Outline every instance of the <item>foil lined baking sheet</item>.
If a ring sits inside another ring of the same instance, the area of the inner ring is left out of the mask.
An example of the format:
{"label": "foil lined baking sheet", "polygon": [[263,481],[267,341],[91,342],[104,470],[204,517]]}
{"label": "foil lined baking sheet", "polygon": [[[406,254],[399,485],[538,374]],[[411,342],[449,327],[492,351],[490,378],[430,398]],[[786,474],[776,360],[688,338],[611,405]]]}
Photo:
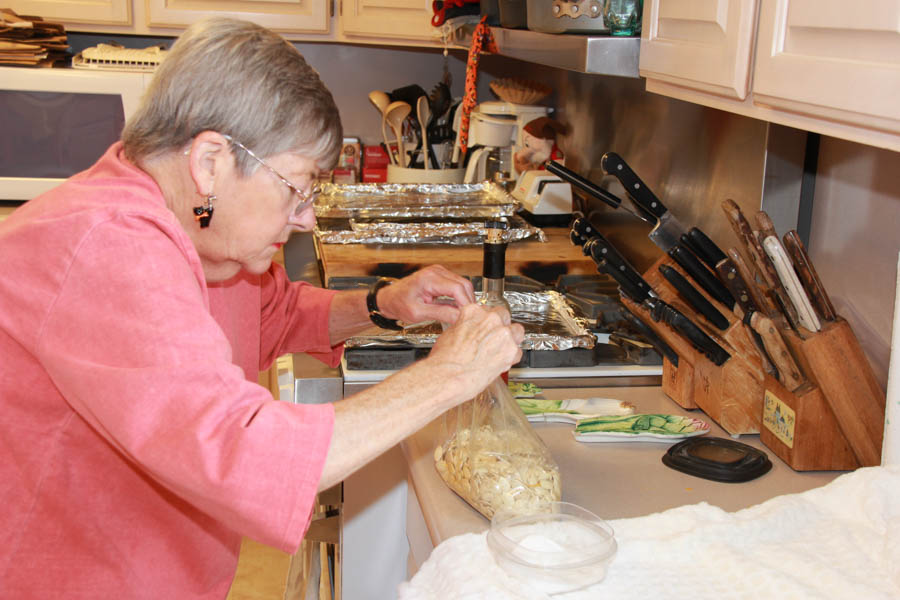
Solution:
{"label": "foil lined baking sheet", "polygon": [[[441,222],[430,221],[420,222],[414,221],[400,222],[388,220],[364,220],[350,219],[345,221],[323,218],[319,219],[314,233],[321,242],[331,244],[430,244],[481,245],[485,240],[485,220],[474,218],[468,220],[458,219]],[[506,242],[514,242],[532,238],[544,243],[547,239],[543,230],[533,226],[517,215],[502,218],[510,224],[505,233]]]}
{"label": "foil lined baking sheet", "polygon": [[433,219],[439,217],[464,218],[468,217],[487,218],[496,218],[513,215],[516,205],[515,200],[500,186],[490,181],[470,184],[421,184],[399,183],[355,184],[323,184],[321,193],[317,198],[314,206],[317,218],[346,218],[423,217]]}
{"label": "foil lined baking sheet", "polygon": [[[537,292],[505,292],[504,296],[509,304],[513,321],[521,323],[525,330],[524,340],[521,346],[523,350],[567,350],[573,348],[593,348],[596,339],[586,328],[584,319],[578,318],[562,294],[552,290]],[[363,334],[349,338],[345,343],[345,348],[355,348],[401,346],[428,347],[434,344],[441,331],[441,323],[430,322],[410,326],[401,331],[389,331],[374,327]]]}

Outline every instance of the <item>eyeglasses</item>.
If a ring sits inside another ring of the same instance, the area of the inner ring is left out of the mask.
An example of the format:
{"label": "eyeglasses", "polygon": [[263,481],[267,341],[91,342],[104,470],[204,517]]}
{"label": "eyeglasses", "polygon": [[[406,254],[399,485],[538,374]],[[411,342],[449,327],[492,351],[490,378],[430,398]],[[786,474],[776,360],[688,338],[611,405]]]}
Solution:
{"label": "eyeglasses", "polygon": [[308,192],[304,192],[298,188],[252,151],[240,142],[232,138],[230,135],[222,134],[229,142],[240,148],[264,167],[290,189],[292,193],[298,196],[301,200],[295,209],[293,214],[298,215],[315,201],[321,190],[319,183],[315,183]]}

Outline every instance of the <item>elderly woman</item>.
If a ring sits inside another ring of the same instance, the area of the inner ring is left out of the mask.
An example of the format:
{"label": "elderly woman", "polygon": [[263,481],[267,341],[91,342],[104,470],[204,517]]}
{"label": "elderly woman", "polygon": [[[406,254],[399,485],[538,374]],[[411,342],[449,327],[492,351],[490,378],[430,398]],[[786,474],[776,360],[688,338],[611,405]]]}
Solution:
{"label": "elderly woman", "polygon": [[[470,283],[440,267],[430,267],[373,293],[329,291],[290,281],[271,258],[294,231],[310,231],[315,221],[312,202],[317,175],[335,163],[343,134],[331,94],[291,44],[269,31],[248,23],[218,18],[192,27],[183,35],[157,73],[143,103],[118,142],[95,165],[18,210],[0,226],[0,252],[4,264],[0,287],[0,410],[0,499],[4,511],[0,552],[0,596],[12,598],[225,598],[235,569],[241,534],[291,552],[302,542],[317,490],[330,487],[452,406],[471,397],[519,359],[522,330],[505,315],[476,306]],[[377,321],[438,319],[452,323],[428,357],[367,390],[332,405],[296,405],[277,402],[254,380],[280,353],[307,351],[335,365],[346,337],[370,325],[371,314]],[[455,306],[432,303],[439,295],[455,298]]]}

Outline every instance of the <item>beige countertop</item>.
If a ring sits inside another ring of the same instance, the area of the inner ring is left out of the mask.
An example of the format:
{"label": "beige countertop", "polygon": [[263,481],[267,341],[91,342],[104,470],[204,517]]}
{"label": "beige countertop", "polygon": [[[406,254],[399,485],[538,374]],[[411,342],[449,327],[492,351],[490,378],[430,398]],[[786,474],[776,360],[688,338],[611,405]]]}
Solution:
{"label": "beige countertop", "polygon": [[[547,445],[560,468],[562,487],[562,500],[580,505],[607,519],[641,516],[683,505],[705,502],[733,512],[783,494],[801,492],[828,483],[842,472],[795,472],[759,442],[759,435],[742,435],[737,440],[765,451],[774,466],[768,473],[752,481],[740,483],[724,483],[697,478],[674,470],[661,463],[661,457],[672,444],[651,442],[587,443],[574,441],[571,425],[540,423],[533,426]],[[401,446],[409,468],[409,479],[433,545],[455,535],[486,530],[490,522],[448,488],[434,469],[433,450],[441,429],[440,418],[406,440]],[[545,389],[543,396],[551,399],[601,397],[614,398],[634,403],[639,413],[659,413],[691,416],[708,422],[712,430],[706,435],[730,437],[701,411],[686,411],[666,397],[659,387],[608,387],[604,388],[567,388]]]}

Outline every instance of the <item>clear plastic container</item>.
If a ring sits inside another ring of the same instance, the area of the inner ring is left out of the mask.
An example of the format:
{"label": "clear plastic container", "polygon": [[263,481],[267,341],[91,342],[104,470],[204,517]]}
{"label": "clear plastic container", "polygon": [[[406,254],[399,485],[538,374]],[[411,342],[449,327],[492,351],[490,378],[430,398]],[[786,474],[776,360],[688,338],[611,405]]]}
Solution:
{"label": "clear plastic container", "polygon": [[577,505],[565,502],[553,502],[547,511],[528,515],[515,514],[508,512],[496,512],[491,521],[491,528],[487,535],[487,544],[498,565],[511,577],[548,594],[564,593],[583,588],[603,580],[617,550],[613,529],[595,514]]}

